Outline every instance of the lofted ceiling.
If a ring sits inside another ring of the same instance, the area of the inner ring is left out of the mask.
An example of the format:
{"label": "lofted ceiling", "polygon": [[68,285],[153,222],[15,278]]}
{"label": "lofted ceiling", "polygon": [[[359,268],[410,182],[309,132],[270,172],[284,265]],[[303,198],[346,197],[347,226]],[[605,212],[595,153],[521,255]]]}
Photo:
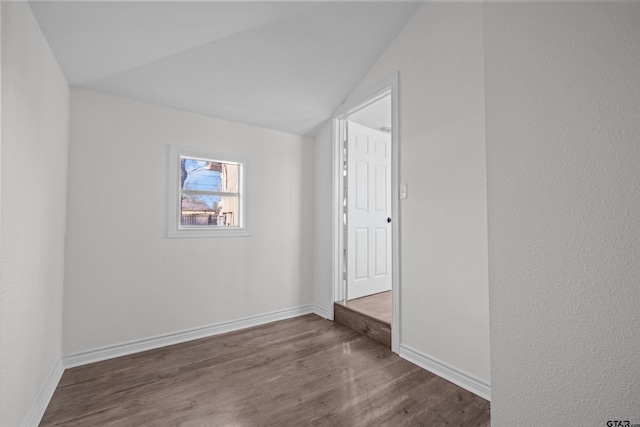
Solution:
{"label": "lofted ceiling", "polygon": [[148,1],[136,2],[88,1],[49,1],[29,1],[33,11],[70,85],[92,89],[116,95],[301,135],[313,136],[350,93],[416,11],[421,3],[403,2],[234,2]]}

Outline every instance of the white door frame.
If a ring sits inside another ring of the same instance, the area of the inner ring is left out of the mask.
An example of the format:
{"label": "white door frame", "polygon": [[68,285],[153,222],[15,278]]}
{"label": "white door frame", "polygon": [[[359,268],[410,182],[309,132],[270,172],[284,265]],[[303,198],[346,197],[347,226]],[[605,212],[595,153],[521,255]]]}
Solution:
{"label": "white door frame", "polygon": [[335,301],[343,301],[346,297],[346,291],[344,287],[344,240],[343,211],[344,189],[343,178],[345,122],[349,115],[369,105],[385,96],[390,95],[392,112],[391,123],[391,143],[392,147],[391,172],[392,262],[392,283],[393,317],[391,325],[392,337],[391,349],[395,353],[399,353],[401,326],[400,299],[399,226],[399,152],[398,73],[395,74],[355,97],[346,101],[334,115],[332,120],[333,128],[333,170],[332,175],[333,183],[332,220],[332,300],[329,305],[329,319],[334,320],[333,305]]}

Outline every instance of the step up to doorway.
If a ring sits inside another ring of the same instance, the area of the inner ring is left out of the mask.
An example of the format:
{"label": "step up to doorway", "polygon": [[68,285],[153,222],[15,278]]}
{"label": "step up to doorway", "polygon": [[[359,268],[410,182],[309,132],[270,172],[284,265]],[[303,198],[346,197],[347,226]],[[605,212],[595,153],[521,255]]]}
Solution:
{"label": "step up to doorway", "polygon": [[391,327],[390,323],[380,320],[360,312],[354,310],[342,304],[334,303],[334,318],[335,322],[341,324],[386,346],[391,347]]}

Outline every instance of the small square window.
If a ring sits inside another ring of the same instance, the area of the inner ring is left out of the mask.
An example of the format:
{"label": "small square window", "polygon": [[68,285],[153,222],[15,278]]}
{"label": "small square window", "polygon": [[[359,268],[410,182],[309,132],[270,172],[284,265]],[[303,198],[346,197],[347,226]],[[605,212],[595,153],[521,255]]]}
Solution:
{"label": "small square window", "polygon": [[218,156],[197,154],[189,150],[171,147],[170,173],[172,177],[169,213],[169,237],[201,237],[246,236],[245,214],[244,173],[245,163],[236,159],[231,159],[225,156]]}

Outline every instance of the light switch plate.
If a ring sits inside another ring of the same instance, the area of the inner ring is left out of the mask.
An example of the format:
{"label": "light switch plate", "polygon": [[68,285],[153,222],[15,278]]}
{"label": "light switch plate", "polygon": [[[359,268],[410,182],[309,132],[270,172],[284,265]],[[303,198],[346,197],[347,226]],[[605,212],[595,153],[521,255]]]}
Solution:
{"label": "light switch plate", "polygon": [[399,193],[400,195],[400,199],[406,199],[407,197],[407,185],[406,183],[404,184],[400,184],[400,189]]}

